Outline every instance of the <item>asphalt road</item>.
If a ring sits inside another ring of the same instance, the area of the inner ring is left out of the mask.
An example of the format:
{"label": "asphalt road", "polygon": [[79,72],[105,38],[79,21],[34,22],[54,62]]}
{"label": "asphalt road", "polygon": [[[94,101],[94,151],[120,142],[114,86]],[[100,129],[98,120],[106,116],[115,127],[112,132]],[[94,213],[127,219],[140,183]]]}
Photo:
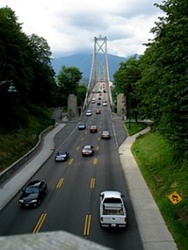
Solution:
{"label": "asphalt road", "polygon": [[[9,235],[44,232],[61,230],[66,231],[114,249],[125,250],[123,249],[139,250],[143,249],[134,213],[119,159],[118,152],[118,147],[126,137],[126,133],[121,120],[112,120],[109,107],[101,107],[102,113],[97,115],[94,112],[98,104],[92,104],[93,115],[90,117],[83,116],[82,120],[86,122],[87,130],[79,131],[77,127],[78,122],[69,122],[55,138],[55,146],[54,153],[50,159],[45,163],[32,179],[45,179],[48,184],[48,193],[40,207],[32,209],[23,209],[18,206],[18,200],[20,191],[0,214],[0,236]],[[128,226],[126,230],[106,230],[100,227],[99,222],[99,192],[108,189],[115,189],[121,191],[125,196],[125,202],[128,212]],[[61,149],[70,152],[70,157],[67,162],[57,163],[54,160],[55,152]],[[93,157],[83,157],[81,153],[81,147],[86,144],[94,145],[95,153]],[[112,136],[111,140],[101,140],[100,135],[101,131],[106,129],[110,130]],[[98,126],[98,132],[93,134],[89,133],[89,127],[94,124]]]}

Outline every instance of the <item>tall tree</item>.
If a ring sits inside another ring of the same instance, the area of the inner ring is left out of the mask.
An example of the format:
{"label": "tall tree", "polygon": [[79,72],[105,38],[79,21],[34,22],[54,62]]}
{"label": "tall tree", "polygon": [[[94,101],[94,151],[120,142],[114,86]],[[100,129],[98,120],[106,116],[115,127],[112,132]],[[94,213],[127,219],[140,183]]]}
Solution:
{"label": "tall tree", "polygon": [[67,98],[69,94],[77,94],[77,89],[80,81],[82,77],[82,73],[80,72],[78,68],[74,67],[67,67],[64,65],[63,65],[58,76],[58,80],[59,92],[62,97],[62,101],[63,99],[64,101],[63,105],[67,105]]}
{"label": "tall tree", "polygon": [[32,70],[33,74],[31,90],[30,97],[33,102],[42,103],[43,103],[49,106],[51,104],[52,98],[52,94],[55,90],[56,86],[54,79],[55,73],[51,65],[51,53],[50,48],[47,42],[44,38],[40,37],[39,38],[36,34],[32,34],[29,38],[30,38],[29,45],[30,45],[31,53],[31,58],[30,62],[32,66]]}
{"label": "tall tree", "polygon": [[157,123],[160,130],[171,142],[174,146],[182,152],[187,152],[188,148],[188,101],[188,45],[188,39],[187,35],[188,27],[188,16],[187,14],[188,4],[187,0],[170,0],[162,2],[164,3],[155,5],[165,12],[164,16],[159,18],[159,20],[151,31],[155,34],[154,40],[147,44],[147,49],[142,59],[142,66],[144,69],[142,72],[142,78],[140,86],[140,90],[142,94],[145,106],[150,106],[150,113]]}
{"label": "tall tree", "polygon": [[120,63],[120,68],[116,72],[114,75],[114,84],[117,92],[122,94],[123,92],[126,97],[126,105],[128,109],[128,115],[130,118],[130,114],[131,110],[134,115],[136,120],[137,120],[137,107],[139,102],[139,97],[136,93],[135,89],[135,85],[140,78],[141,78],[141,74],[140,70],[138,66],[139,64],[139,60],[138,60],[136,55],[130,58],[125,62]]}

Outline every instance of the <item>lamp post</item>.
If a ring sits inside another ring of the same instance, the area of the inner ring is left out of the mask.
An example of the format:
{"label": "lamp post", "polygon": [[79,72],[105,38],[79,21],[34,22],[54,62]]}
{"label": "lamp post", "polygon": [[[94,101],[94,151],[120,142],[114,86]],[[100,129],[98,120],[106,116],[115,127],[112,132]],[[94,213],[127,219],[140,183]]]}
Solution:
{"label": "lamp post", "polygon": [[17,91],[14,85],[13,86],[13,81],[11,80],[3,80],[5,81],[0,81],[0,86],[6,83],[10,83],[10,85],[8,91],[9,93],[13,93],[17,92]]}
{"label": "lamp post", "polygon": [[129,129],[131,126],[131,99],[129,91],[127,96],[128,98],[128,113],[129,125]]}

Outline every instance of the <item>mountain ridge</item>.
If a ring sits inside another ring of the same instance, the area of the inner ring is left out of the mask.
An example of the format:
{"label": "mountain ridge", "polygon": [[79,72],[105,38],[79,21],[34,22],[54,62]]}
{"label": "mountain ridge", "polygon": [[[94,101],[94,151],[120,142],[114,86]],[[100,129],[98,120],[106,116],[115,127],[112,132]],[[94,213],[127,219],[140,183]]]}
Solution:
{"label": "mountain ridge", "polygon": [[[58,75],[63,65],[67,67],[76,67],[83,73],[82,77],[85,78],[89,78],[90,76],[91,69],[92,63],[92,59],[93,55],[91,54],[74,54],[74,55],[63,57],[57,57],[52,59],[51,64],[52,62],[52,67],[57,75]],[[125,57],[121,57],[109,54],[108,55],[108,60],[109,76],[111,81],[113,78],[114,73],[119,69],[120,65],[121,62],[125,62],[127,59],[131,57],[132,56]],[[102,60],[104,58],[104,54],[100,53],[102,54],[98,54],[97,57],[98,60]]]}

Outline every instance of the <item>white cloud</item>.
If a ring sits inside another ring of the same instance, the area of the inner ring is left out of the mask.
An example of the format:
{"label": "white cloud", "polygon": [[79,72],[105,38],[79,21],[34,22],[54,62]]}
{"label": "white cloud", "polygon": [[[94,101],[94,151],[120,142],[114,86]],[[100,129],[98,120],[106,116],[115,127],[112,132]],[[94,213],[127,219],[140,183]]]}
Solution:
{"label": "white cloud", "polygon": [[162,3],[162,0],[104,0],[100,2],[95,0],[55,0],[51,1],[45,0],[1,0],[0,7],[8,6],[13,10],[18,18],[18,22],[22,23],[23,31],[28,35],[35,34],[46,39],[52,51],[53,55],[67,55],[86,52],[92,53],[94,46],[94,37],[98,37],[100,34],[107,37],[107,41],[108,53],[120,56],[128,56],[132,54],[142,54],[145,49],[144,43],[147,43],[148,39],[152,38],[150,31],[155,25],[154,22],[158,20],[158,16],[162,16],[160,9],[153,6],[155,2]]}

